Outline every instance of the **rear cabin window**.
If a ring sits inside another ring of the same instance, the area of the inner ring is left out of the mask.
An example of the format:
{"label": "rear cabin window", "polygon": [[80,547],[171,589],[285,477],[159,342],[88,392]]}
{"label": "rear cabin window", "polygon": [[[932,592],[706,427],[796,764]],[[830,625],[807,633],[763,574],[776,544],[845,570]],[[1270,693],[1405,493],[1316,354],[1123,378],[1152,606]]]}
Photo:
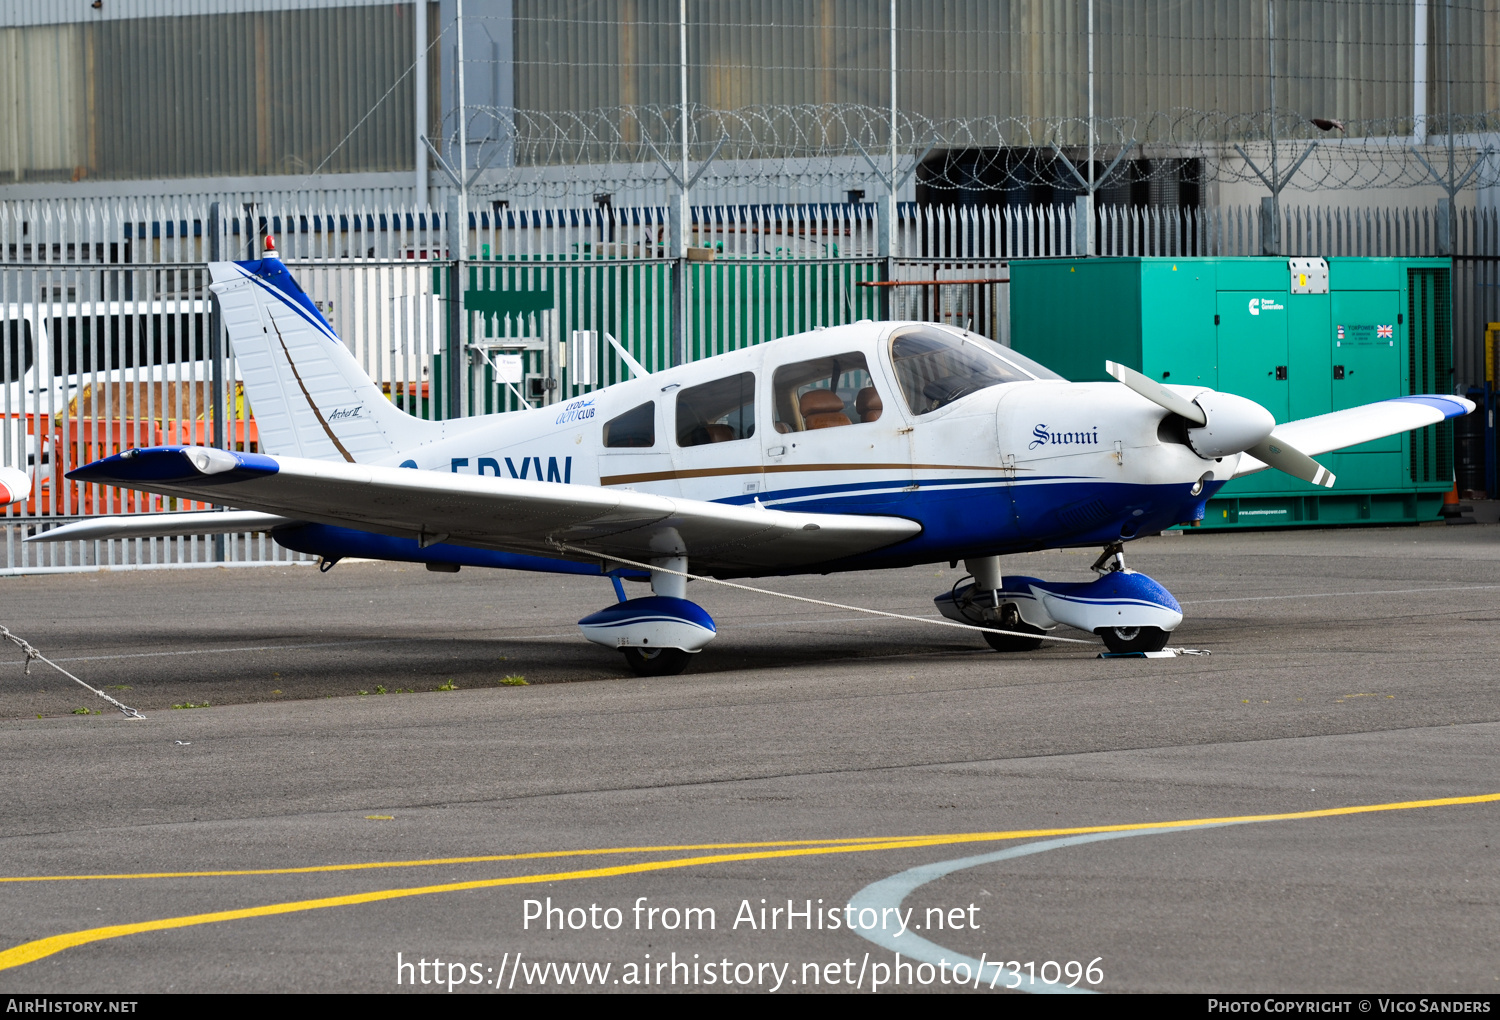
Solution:
{"label": "rear cabin window", "polygon": [[892,340],[891,354],[898,381],[908,405],[914,414],[924,414],[938,409],[979,390],[1004,383],[1029,380],[1033,377],[1014,365],[989,352],[976,341],[971,343],[949,332],[935,328],[918,326],[898,333]]}
{"label": "rear cabin window", "polygon": [[747,439],[754,435],[755,374],[748,372],[685,389],[678,394],[676,430],[678,446],[687,447]]}
{"label": "rear cabin window", "polygon": [[31,323],[27,320],[9,320],[0,325],[0,381],[15,382],[24,377],[33,364],[33,345]]}
{"label": "rear cabin window", "polygon": [[205,360],[208,355],[206,314],[195,312],[180,314],[75,316],[57,317],[50,321],[53,374],[57,376],[144,366],[162,365]]}
{"label": "rear cabin window", "polygon": [[648,448],[655,445],[655,405],[653,401],[640,405],[610,420],[603,426],[603,440],[605,448]]}
{"label": "rear cabin window", "polygon": [[865,356],[857,351],[778,367],[773,376],[775,417],[774,426],[779,433],[799,432],[876,421],[882,414],[883,404],[872,382]]}

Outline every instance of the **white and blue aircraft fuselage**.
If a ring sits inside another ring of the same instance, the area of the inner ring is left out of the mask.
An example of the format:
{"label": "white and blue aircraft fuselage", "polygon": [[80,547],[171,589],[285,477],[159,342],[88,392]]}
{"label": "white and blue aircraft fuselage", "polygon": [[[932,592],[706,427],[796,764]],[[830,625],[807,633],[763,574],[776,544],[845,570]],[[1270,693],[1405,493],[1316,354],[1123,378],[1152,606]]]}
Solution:
{"label": "white and blue aircraft fuselage", "polygon": [[[975,581],[935,600],[944,616],[976,626],[999,651],[1034,647],[1059,624],[1098,633],[1113,651],[1159,650],[1182,618],[1176,599],[1149,577],[1123,568],[1122,543],[1202,518],[1206,501],[1231,478],[1271,466],[1323,486],[1334,478],[1310,456],[1468,413],[1470,402],[1441,394],[1400,398],[1283,425],[1250,400],[1200,387],[1166,387],[1112,363],[1113,382],[1073,383],[981,336],[929,322],[861,322],[823,328],[651,374],[630,361],[634,377],[576,399],[530,410],[437,422],[409,417],[383,397],[274,254],[260,261],[212,264],[213,283],[265,452],[254,455],[187,446],[128,451],[76,470],[69,477],[235,506],[237,513],[155,515],[82,522],[38,536],[39,540],[257,529],[329,563],[350,556],[422,562],[441,570],[467,565],[606,575],[614,579],[619,602],[579,622],[586,638],[624,651],[632,668],[645,675],[678,672],[717,632],[710,616],[686,597],[687,574],[720,578],[846,571],[963,560]],[[1064,546],[1102,546],[1097,581],[1070,584],[1001,575],[1001,555]],[[652,596],[626,599],[621,577],[650,578]]]}

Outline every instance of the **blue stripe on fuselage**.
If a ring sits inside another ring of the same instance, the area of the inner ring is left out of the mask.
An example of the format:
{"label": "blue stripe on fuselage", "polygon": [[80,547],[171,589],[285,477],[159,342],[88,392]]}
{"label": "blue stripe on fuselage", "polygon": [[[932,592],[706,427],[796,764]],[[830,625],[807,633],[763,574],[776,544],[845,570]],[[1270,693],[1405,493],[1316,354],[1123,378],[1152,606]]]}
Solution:
{"label": "blue stripe on fuselage", "polygon": [[[915,520],[924,526],[922,534],[887,548],[825,565],[819,569],[869,569],[928,563],[974,555],[1011,553],[1052,547],[1097,546],[1143,534],[1152,534],[1202,515],[1203,505],[1225,482],[1209,482],[1197,496],[1190,495],[1191,483],[1146,485],[1106,482],[1094,479],[1060,478],[1041,484],[1014,485],[998,481],[991,485],[963,487],[923,483],[920,487],[886,503],[880,512]],[[871,513],[872,507],[858,497],[835,491],[797,503],[799,513]],[[1057,510],[1098,500],[1105,513],[1097,525],[1072,531],[1058,518]]]}
{"label": "blue stripe on fuselage", "polygon": [[809,497],[847,493],[884,493],[945,487],[988,485],[992,486],[1053,481],[1061,479],[1072,480],[1087,480],[1080,476],[1043,476],[1014,480],[990,476],[984,477],[918,479],[903,478],[777,490],[731,496],[714,501],[734,505],[748,505],[758,501],[767,507],[790,500],[802,500]]}

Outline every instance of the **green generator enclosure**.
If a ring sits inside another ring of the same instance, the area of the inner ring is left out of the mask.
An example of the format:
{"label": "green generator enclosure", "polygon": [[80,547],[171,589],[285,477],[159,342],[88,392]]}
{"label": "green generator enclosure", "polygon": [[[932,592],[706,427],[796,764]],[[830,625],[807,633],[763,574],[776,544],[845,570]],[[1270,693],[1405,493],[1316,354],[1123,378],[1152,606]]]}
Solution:
{"label": "green generator enclosure", "polygon": [[[1139,258],[1015,260],[1010,265],[1011,346],[1074,381],[1108,381],[1104,361],[1115,360],[1166,384],[1202,385],[1246,397],[1264,405],[1280,423],[1403,395],[1452,392],[1450,266],[1446,259],[1384,258]],[[1444,495],[1453,487],[1452,425],[1444,423],[1317,457],[1337,476],[1334,489],[1323,489],[1271,470],[1231,481],[1209,502],[1202,528],[1418,522],[1437,519]]]}

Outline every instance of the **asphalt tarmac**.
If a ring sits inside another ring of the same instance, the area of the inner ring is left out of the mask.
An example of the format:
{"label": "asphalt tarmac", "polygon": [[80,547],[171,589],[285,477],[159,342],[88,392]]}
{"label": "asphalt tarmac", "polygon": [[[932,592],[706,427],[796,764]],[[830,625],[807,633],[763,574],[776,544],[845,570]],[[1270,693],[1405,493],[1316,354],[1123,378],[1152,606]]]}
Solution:
{"label": "asphalt tarmac", "polygon": [[[1032,654],[999,655],[965,632],[820,608],[694,582],[689,593],[717,619],[721,634],[681,677],[644,680],[577,635],[574,620],[614,600],[606,581],[466,569],[456,576],[385,564],[72,574],[0,579],[0,622],[73,671],[147,714],[132,722],[46,667],[0,655],[0,992],[313,991],[731,990],[1046,991],[1070,984],[1103,992],[1500,992],[1500,805],[1500,785],[1500,525],[1161,537],[1132,544],[1126,560],[1175,592],[1187,615],[1173,642],[1213,653],[1162,660],[1098,660],[1096,646],[1054,644]],[[760,582],[780,591],[923,616],[963,572],[938,567]],[[1085,580],[1092,550],[1010,557],[1009,572]]]}

